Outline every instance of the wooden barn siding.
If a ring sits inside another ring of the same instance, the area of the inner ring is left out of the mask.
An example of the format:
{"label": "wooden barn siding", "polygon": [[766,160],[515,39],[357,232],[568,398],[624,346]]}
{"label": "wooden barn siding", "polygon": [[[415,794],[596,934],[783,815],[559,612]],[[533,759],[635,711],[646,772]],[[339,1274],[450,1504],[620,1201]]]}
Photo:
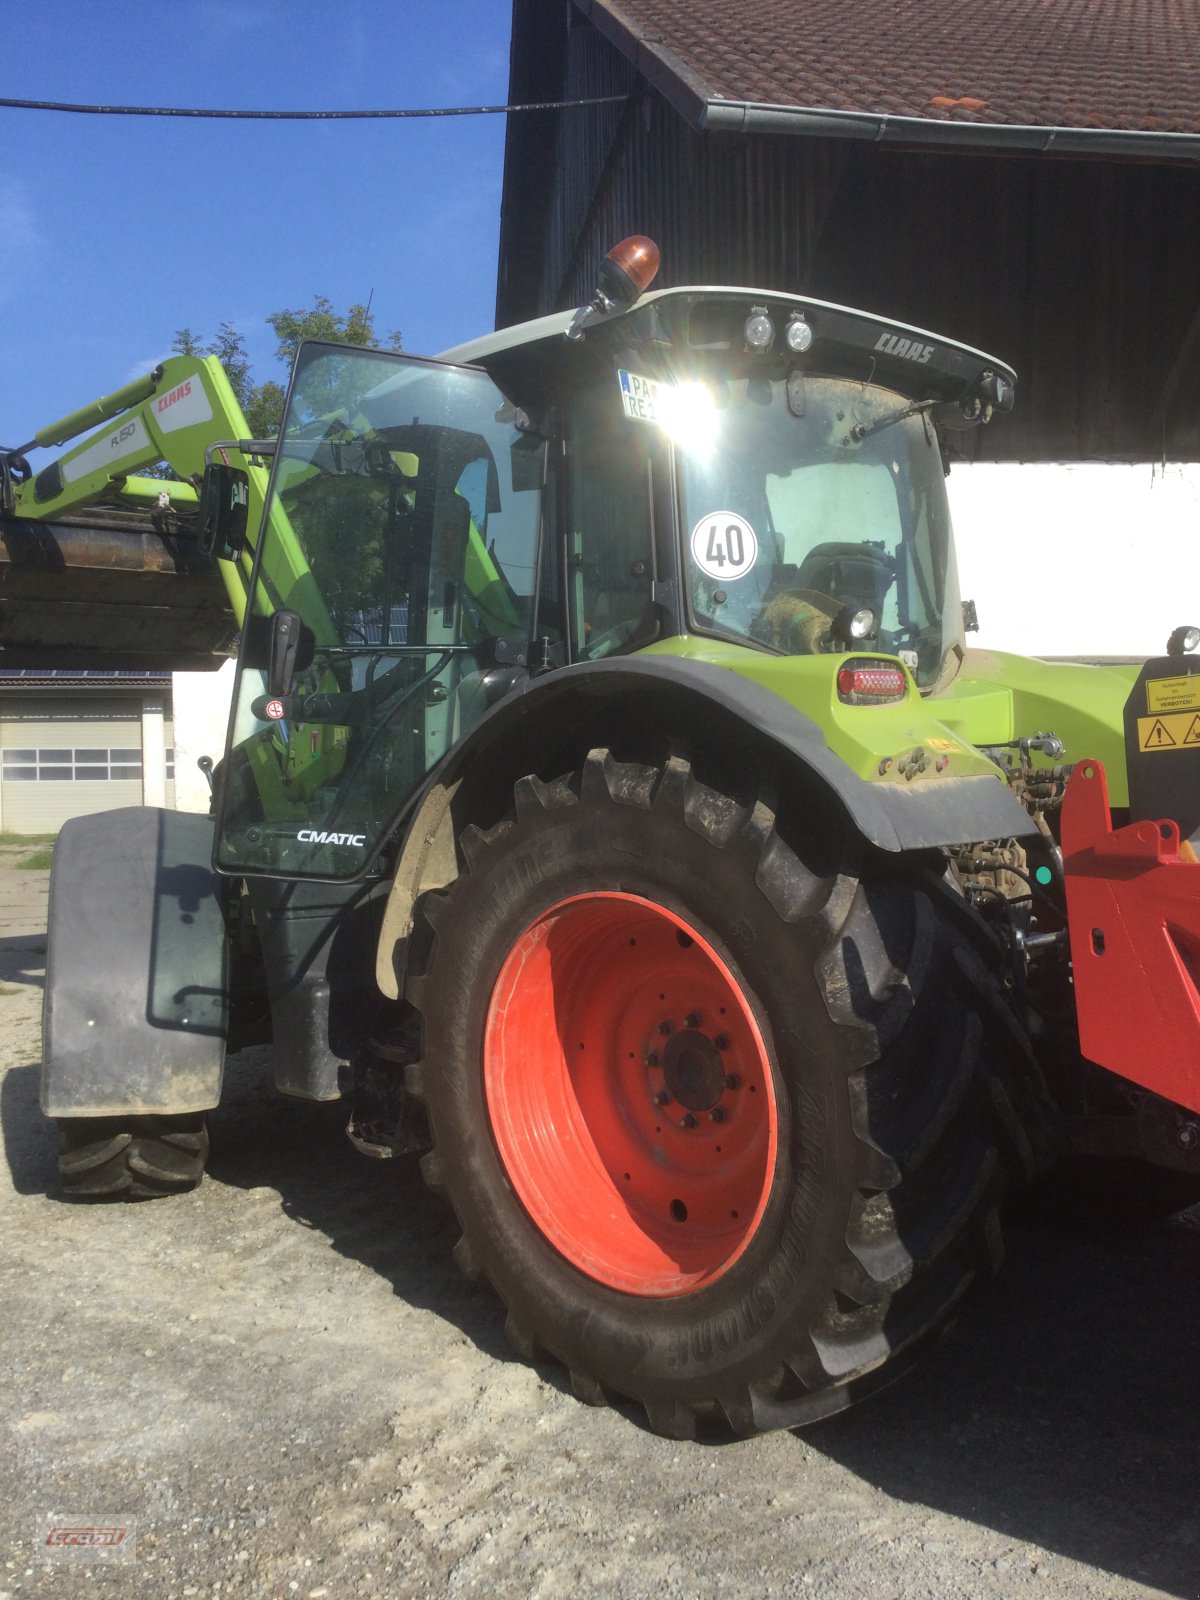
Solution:
{"label": "wooden barn siding", "polygon": [[[1020,378],[1017,413],[963,440],[968,452],[989,459],[1200,459],[1200,388],[1193,359],[1165,420],[1159,410],[1164,385],[1200,306],[1200,172],[1190,168],[902,151],[859,143],[778,136],[699,135],[652,91],[636,88],[630,65],[589,25],[579,24],[559,43],[564,98],[636,91],[627,105],[524,117],[520,159],[538,169],[529,190],[513,189],[514,142],[510,144],[498,319],[504,323],[577,304],[591,296],[596,260],[622,236],[643,231],[664,251],[659,287],[693,281],[789,288],[868,309],[960,338],[1015,364]],[[538,248],[515,255],[518,228],[536,236]]]}

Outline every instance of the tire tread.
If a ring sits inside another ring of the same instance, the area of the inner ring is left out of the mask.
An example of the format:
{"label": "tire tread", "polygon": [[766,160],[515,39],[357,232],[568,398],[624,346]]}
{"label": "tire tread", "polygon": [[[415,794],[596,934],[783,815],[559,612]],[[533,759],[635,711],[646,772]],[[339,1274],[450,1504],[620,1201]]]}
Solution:
{"label": "tire tread", "polygon": [[64,1194],[71,1198],[96,1199],[119,1195],[139,1199],[158,1198],[193,1190],[203,1179],[209,1148],[205,1113],[174,1116],[135,1116],[127,1118],[59,1118],[60,1151],[57,1165]]}
{"label": "tire tread", "polygon": [[[693,1438],[698,1422],[719,1414],[739,1435],[817,1419],[896,1376],[947,1324],[973,1280],[999,1266],[998,1206],[1008,1182],[1025,1178],[1038,1162],[1028,1128],[1039,1102],[1031,1054],[992,973],[950,916],[936,887],[873,861],[866,878],[854,854],[833,871],[815,874],[779,828],[774,797],[764,782],[749,800],[702,782],[686,755],[676,750],[657,766],[618,761],[607,748],[592,749],[578,773],[549,782],[525,777],[514,787],[515,814],[485,831],[468,828],[463,836],[464,878],[417,906],[428,924],[408,995],[420,1009],[436,1003],[437,940],[449,930],[456,896],[513,828],[569,806],[599,812],[598,836],[610,809],[632,807],[679,820],[716,852],[733,853],[784,930],[804,923],[817,954],[813,968],[844,1051],[851,1142],[840,1177],[848,1217],[842,1255],[830,1275],[827,1302],[808,1327],[795,1328],[791,1353],[768,1371],[739,1376],[735,1387],[718,1377],[707,1392],[595,1374],[558,1350],[582,1399],[619,1392],[641,1403],[651,1428],[672,1438]],[[536,1309],[507,1307],[513,1347],[528,1358],[550,1345],[536,1326]],[[487,1241],[474,1239],[461,1209],[464,1242],[454,1253],[470,1277],[489,1276]],[[437,1107],[427,1103],[436,1148],[421,1163],[427,1182],[455,1198],[437,1144]],[[409,1087],[424,1095],[431,1072]]]}

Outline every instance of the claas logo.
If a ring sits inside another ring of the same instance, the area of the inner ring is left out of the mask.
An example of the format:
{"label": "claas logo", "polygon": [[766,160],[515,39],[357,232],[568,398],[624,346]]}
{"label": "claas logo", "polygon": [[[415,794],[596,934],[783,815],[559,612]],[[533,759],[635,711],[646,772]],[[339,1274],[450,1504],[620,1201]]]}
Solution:
{"label": "claas logo", "polygon": [[158,399],[156,403],[156,412],[162,413],[176,403],[185,398],[191,393],[192,383],[190,379]]}

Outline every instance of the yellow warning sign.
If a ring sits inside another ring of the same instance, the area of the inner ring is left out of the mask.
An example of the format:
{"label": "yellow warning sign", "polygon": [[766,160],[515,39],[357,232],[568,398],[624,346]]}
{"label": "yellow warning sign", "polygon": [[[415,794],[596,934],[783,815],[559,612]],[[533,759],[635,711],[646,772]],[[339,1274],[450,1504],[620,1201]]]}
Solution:
{"label": "yellow warning sign", "polygon": [[1156,716],[1138,717],[1138,748],[1143,751],[1169,750],[1200,747],[1200,712],[1184,711]]}
{"label": "yellow warning sign", "polygon": [[1183,676],[1159,680],[1146,680],[1147,710],[1152,713],[1171,712],[1200,707],[1200,674],[1192,676]]}

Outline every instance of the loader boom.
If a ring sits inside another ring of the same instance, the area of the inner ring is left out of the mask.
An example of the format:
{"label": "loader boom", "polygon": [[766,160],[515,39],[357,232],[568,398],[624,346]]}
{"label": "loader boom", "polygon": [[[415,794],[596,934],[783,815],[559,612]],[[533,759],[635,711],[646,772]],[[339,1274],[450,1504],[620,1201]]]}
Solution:
{"label": "loader boom", "polygon": [[[198,488],[213,440],[248,440],[249,428],[220,362],[214,357],[174,357],[161,364],[151,374],[43,428],[18,451],[67,443],[107,419],[111,426],[82,440],[13,488],[11,510],[18,517],[47,524],[107,501],[135,510],[153,507],[193,516],[198,507]],[[218,568],[237,620],[244,616],[252,546],[239,573],[239,563],[218,561]],[[249,494],[248,525],[257,530],[261,520],[268,474],[260,464],[244,461]],[[174,480],[137,476],[144,468],[166,461],[176,474]]]}
{"label": "loader boom", "polygon": [[[35,602],[91,605],[97,624],[111,623],[102,574],[142,572],[160,582],[141,602],[152,611],[165,594],[191,606],[199,589],[206,610],[226,616],[212,641],[213,665],[219,664],[249,609],[264,615],[278,608],[277,595],[319,617],[323,607],[299,547],[278,505],[271,513],[274,536],[251,603],[251,571],[266,504],[272,441],[253,441],[240,404],[217,357],[171,357],[146,376],[38,430],[22,447],[3,456],[2,524],[8,565],[2,594],[12,605],[2,627],[5,665],[35,665],[58,641],[53,623],[39,634],[43,621]],[[214,549],[200,494],[206,468],[214,458],[237,475],[244,533],[236,548]],[[23,451],[77,441],[38,472],[29,471]],[[168,616],[160,647],[164,665],[196,664],[173,657]],[[144,477],[144,469],[165,462],[175,474],[173,478]],[[34,614],[14,615],[17,601],[35,604]],[[78,585],[63,579],[61,568],[80,571]],[[48,585],[44,568],[58,568]],[[69,665],[70,647],[57,658]],[[39,659],[27,660],[23,650],[33,650]]]}

